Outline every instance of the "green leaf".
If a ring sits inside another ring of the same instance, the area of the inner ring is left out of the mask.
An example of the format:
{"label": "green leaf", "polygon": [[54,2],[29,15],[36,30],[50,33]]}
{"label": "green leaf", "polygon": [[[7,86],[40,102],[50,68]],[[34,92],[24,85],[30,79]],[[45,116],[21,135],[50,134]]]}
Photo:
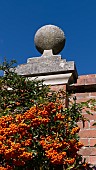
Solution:
{"label": "green leaf", "polygon": [[96,126],[96,122],[94,123],[93,124],[92,126]]}
{"label": "green leaf", "polygon": [[66,169],[66,170],[70,170],[74,168],[74,165],[71,166]]}

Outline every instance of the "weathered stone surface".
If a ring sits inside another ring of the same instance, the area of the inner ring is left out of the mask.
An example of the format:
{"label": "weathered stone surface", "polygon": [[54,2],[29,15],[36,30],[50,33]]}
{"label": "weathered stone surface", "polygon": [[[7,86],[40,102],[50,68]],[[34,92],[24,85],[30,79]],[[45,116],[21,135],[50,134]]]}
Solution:
{"label": "weathered stone surface", "polygon": [[34,42],[36,47],[38,51],[42,54],[44,50],[48,50],[52,49],[53,53],[54,54],[58,54],[63,48],[65,44],[65,37],[64,33],[59,27],[52,25],[46,25],[42,27],[36,32],[34,39]]}
{"label": "weathered stone surface", "polygon": [[[73,73],[74,77],[74,80],[77,79],[77,72],[76,70],[74,61],[65,62],[67,61],[60,58],[62,57],[59,55],[53,55],[51,52],[51,50],[49,53],[45,51],[43,55],[40,57],[30,58],[27,60],[27,64],[20,65],[16,68],[16,72],[20,75],[29,76],[27,77],[32,77],[37,76],[37,77],[41,75],[43,76],[44,75],[51,75],[58,74]],[[50,53],[50,56],[48,56],[49,55]],[[46,55],[47,53],[47,56]]]}

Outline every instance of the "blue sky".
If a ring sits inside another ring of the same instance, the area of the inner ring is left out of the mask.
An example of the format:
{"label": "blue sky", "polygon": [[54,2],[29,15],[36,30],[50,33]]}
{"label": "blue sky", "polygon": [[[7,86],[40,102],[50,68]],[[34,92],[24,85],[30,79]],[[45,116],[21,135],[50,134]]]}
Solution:
{"label": "blue sky", "polygon": [[34,36],[37,29],[44,25],[48,24],[52,24],[60,27],[64,31],[66,38],[66,42],[65,47],[61,53],[63,59],[65,59],[68,61],[75,61],[77,69],[79,75],[88,74],[96,74],[96,0],[0,0],[0,64],[6,55],[7,60],[16,59],[18,64],[26,63],[27,58],[39,56],[41,55],[36,49],[34,45]]}

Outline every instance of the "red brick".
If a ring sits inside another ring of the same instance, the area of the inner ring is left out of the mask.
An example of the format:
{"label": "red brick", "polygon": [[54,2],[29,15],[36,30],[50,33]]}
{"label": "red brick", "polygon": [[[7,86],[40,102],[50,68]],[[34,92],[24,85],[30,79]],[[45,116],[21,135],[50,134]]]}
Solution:
{"label": "red brick", "polygon": [[94,123],[96,123],[96,121],[92,120],[91,122],[90,120],[90,129],[96,129],[96,125],[93,126]]}
{"label": "red brick", "polygon": [[96,76],[96,74],[87,74],[89,75],[85,75],[87,79],[91,78],[95,78]]}
{"label": "red brick", "polygon": [[80,138],[80,143],[81,141],[84,145],[85,146],[89,146],[89,139],[88,138],[84,139],[86,138]]}
{"label": "red brick", "polygon": [[82,130],[79,132],[79,136],[82,138],[96,138],[96,130]]}
{"label": "red brick", "polygon": [[77,78],[80,79],[85,79],[86,77],[86,75],[81,75]]}
{"label": "red brick", "polygon": [[96,156],[90,156],[89,162],[92,164],[96,165]]}
{"label": "red brick", "polygon": [[79,96],[80,99],[81,98],[89,97],[90,95],[90,93],[76,93],[77,100]]}
{"label": "red brick", "polygon": [[93,96],[91,97],[96,97],[96,92],[92,92],[90,93],[90,97]]}
{"label": "red brick", "polygon": [[62,90],[66,91],[66,85],[53,85],[49,88],[51,88],[51,90],[57,91],[61,89],[64,89]]}
{"label": "red brick", "polygon": [[92,156],[96,155],[96,148],[94,147],[84,147],[78,152],[82,155],[85,156],[92,155],[90,156],[94,155]]}
{"label": "red brick", "polygon": [[78,79],[77,82],[78,85],[84,85],[85,83],[85,79],[81,78],[83,79]]}
{"label": "red brick", "polygon": [[90,139],[89,140],[89,144],[90,146],[94,146],[96,143],[96,138],[92,138]]}
{"label": "red brick", "polygon": [[87,163],[88,161],[88,164],[90,160],[89,156],[83,156],[83,161],[85,158]]}
{"label": "red brick", "polygon": [[93,155],[96,156],[96,147],[90,147],[91,151],[91,154],[89,155]]}
{"label": "red brick", "polygon": [[92,115],[86,113],[82,114],[84,115],[84,117],[89,119],[90,120],[96,120],[96,113],[95,113]]}
{"label": "red brick", "polygon": [[[95,113],[90,108],[83,107],[82,112],[83,115],[86,116],[89,115],[89,113],[92,115]],[[88,113],[88,112],[90,112]]]}
{"label": "red brick", "polygon": [[78,98],[77,101],[77,103],[85,102],[89,100],[89,98]]}
{"label": "red brick", "polygon": [[96,78],[96,74],[91,74],[87,75],[81,75],[77,78],[80,79],[85,79],[92,78]]}
{"label": "red brick", "polygon": [[85,80],[85,84],[89,85],[90,84],[96,84],[96,78],[88,78],[86,79]]}
{"label": "red brick", "polygon": [[91,124],[87,121],[86,120],[85,125],[83,128],[83,124],[84,123],[80,122],[77,123],[81,130],[82,129],[89,129],[89,124]]}

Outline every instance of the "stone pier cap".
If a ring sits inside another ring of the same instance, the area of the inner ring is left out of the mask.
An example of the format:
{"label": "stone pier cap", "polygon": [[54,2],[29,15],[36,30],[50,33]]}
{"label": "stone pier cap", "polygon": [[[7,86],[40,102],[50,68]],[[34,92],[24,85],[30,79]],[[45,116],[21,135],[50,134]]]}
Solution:
{"label": "stone pier cap", "polygon": [[[45,84],[59,84],[57,83],[61,84],[65,83],[66,85],[65,81],[62,82],[61,79],[64,80],[64,76],[65,78],[67,75],[67,78],[69,73],[70,80],[68,80],[70,84],[71,83],[75,83],[78,77],[78,76],[74,61],[68,61],[68,62],[64,59],[61,58],[61,55],[53,55],[52,50],[44,50],[44,52],[42,56],[41,57],[37,57],[29,58],[28,57],[27,62],[26,64],[18,65],[15,70],[18,75],[29,77],[32,81],[35,77],[36,78],[40,80],[41,79],[45,80]],[[50,81],[48,83],[48,79],[52,81]],[[47,79],[47,83],[46,82]],[[52,82],[53,80],[53,83]]]}

